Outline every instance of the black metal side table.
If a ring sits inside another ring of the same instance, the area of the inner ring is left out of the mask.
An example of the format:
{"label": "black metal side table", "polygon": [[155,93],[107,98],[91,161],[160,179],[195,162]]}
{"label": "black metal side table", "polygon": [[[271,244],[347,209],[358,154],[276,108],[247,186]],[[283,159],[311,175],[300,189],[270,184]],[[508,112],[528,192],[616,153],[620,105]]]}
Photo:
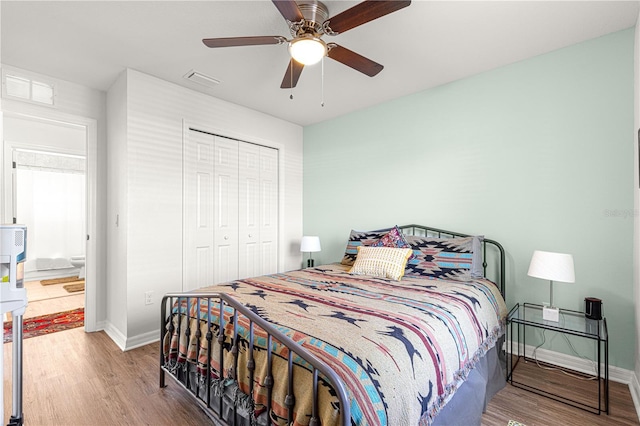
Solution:
{"label": "black metal side table", "polygon": [[[506,338],[507,350],[507,381],[514,386],[536,393],[595,414],[609,413],[609,378],[608,333],[606,319],[596,320],[586,318],[583,312],[561,309],[559,322],[546,321],[543,318],[541,305],[527,303],[521,304],[517,303],[510,311],[507,318],[507,334]],[[525,354],[527,346],[526,331],[528,327],[537,329],[550,330],[563,334],[577,336],[594,341],[596,347],[597,359],[596,374],[591,375],[539,361],[530,357]],[[557,369],[585,379],[593,380],[597,387],[598,400],[597,405],[566,396],[567,392],[563,388],[562,383],[557,383],[558,391],[552,390],[552,385],[536,386],[516,376],[516,368],[521,359]],[[516,326],[517,335],[513,334]]]}

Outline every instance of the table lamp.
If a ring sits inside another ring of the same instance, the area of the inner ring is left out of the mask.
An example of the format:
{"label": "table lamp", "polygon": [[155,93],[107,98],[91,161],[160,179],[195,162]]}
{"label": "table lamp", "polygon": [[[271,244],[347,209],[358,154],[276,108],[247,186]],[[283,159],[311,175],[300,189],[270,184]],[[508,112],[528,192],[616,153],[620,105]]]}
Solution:
{"label": "table lamp", "polygon": [[320,240],[318,236],[303,236],[301,242],[300,251],[304,253],[305,252],[309,253],[309,258],[307,262],[307,267],[314,267],[314,261],[311,253],[316,252],[320,252],[321,250]]}
{"label": "table lamp", "polygon": [[568,254],[540,251],[536,250],[533,254],[528,272],[528,276],[548,280],[550,281],[550,299],[548,307],[543,307],[543,320],[559,322],[559,309],[553,305],[553,281],[575,283],[575,277],[573,256]]}

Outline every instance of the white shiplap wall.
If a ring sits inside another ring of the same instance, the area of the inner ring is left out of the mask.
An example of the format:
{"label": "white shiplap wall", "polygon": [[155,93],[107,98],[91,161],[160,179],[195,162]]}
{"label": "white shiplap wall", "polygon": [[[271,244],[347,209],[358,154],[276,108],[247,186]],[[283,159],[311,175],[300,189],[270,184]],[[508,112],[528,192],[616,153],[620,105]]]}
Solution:
{"label": "white shiplap wall", "polygon": [[[279,270],[299,269],[301,256],[297,248],[302,234],[302,127],[288,122],[175,85],[133,70],[126,70],[108,93],[109,112],[119,116],[118,123],[112,123],[110,113],[109,172],[121,174],[109,177],[109,253],[114,255],[109,260],[108,297],[109,314],[107,331],[124,350],[158,339],[160,300],[163,294],[182,290],[182,144],[185,125],[227,136],[278,148],[280,155],[280,239]],[[154,304],[145,306],[145,294],[154,291]],[[119,218],[119,228],[113,226],[117,214]],[[120,130],[124,125],[127,131],[124,138]],[[122,316],[126,317],[126,328],[122,324]],[[127,292],[123,301],[122,290]],[[123,109],[127,116],[122,119]]]}
{"label": "white shiplap wall", "polygon": [[114,340],[120,344],[124,341],[127,325],[127,250],[126,246],[127,226],[126,218],[127,204],[127,190],[126,186],[127,164],[126,148],[127,144],[127,82],[124,73],[116,81],[109,90],[107,98],[108,133],[107,174],[107,277],[106,296],[107,320],[105,324],[105,329]]}

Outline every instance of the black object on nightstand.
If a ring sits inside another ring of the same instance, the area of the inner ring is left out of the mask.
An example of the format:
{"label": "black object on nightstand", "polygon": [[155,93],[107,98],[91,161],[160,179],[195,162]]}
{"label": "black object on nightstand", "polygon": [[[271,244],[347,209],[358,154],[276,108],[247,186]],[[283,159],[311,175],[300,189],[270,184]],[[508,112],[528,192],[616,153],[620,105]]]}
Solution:
{"label": "black object on nightstand", "polygon": [[[595,414],[609,413],[609,370],[608,347],[608,332],[606,318],[598,319],[591,319],[586,317],[584,312],[560,309],[560,322],[547,321],[543,319],[543,306],[529,303],[521,304],[517,303],[510,311],[507,318],[506,340],[507,348],[507,381],[515,386]],[[527,347],[526,331],[528,327],[536,329],[549,330],[568,335],[578,336],[595,342],[597,354],[596,374],[591,375],[539,361],[520,352],[525,352]],[[597,405],[587,403],[562,395],[562,385],[557,392],[551,390],[553,383],[546,383],[542,386],[537,387],[532,383],[526,383],[516,376],[516,367],[522,358],[526,362],[535,362],[543,366],[563,371],[571,375],[593,380],[597,389]],[[516,326],[517,336],[513,334]]]}

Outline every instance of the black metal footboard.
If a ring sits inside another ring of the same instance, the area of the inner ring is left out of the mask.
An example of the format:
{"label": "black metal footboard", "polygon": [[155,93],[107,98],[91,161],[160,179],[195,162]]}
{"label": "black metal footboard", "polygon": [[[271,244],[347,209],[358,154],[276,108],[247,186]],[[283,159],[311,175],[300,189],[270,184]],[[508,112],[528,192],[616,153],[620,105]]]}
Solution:
{"label": "black metal footboard", "polygon": [[[293,388],[299,385],[301,372],[309,376],[311,391],[305,392],[314,399],[306,404],[311,407],[309,426],[319,426],[321,422],[320,382],[327,384],[334,390],[337,403],[334,422],[339,425],[347,425],[351,423],[349,398],[345,386],[334,370],[289,337],[230,296],[222,293],[190,293],[168,293],[162,300],[161,313],[160,387],[164,387],[166,372],[191,393],[212,418],[222,424],[237,425],[272,424],[274,406],[287,413],[279,418],[288,425],[293,424],[299,402]],[[274,371],[275,362],[282,368]],[[286,362],[286,374],[281,373]],[[322,425],[327,424],[326,419],[322,419]]]}

